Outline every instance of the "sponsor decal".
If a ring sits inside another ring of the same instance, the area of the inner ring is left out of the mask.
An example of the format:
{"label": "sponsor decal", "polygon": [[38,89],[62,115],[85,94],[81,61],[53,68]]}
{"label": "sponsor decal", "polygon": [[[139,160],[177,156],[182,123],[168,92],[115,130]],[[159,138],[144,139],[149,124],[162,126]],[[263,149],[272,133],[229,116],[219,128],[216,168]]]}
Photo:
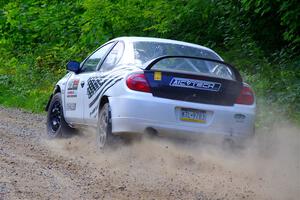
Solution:
{"label": "sponsor decal", "polygon": [[74,80],[70,80],[68,84],[68,90],[77,90],[78,89],[79,81],[81,80],[77,79],[72,79]]}
{"label": "sponsor decal", "polygon": [[70,80],[68,84],[68,88],[67,91],[68,89],[67,93],[67,97],[68,97],[72,98],[77,97],[77,91],[79,83],[80,80],[78,79],[72,79],[74,80]]}
{"label": "sponsor decal", "polygon": [[72,111],[76,110],[76,103],[67,103],[66,106],[66,110],[68,111]]}
{"label": "sponsor decal", "polygon": [[70,98],[74,97],[77,97],[77,91],[75,90],[68,90],[67,95],[67,97],[72,97]]}
{"label": "sponsor decal", "polygon": [[208,81],[191,79],[179,78],[172,78],[170,83],[169,85],[173,87],[191,88],[195,89],[213,91],[217,92],[219,91],[221,87],[221,83],[214,82]]}

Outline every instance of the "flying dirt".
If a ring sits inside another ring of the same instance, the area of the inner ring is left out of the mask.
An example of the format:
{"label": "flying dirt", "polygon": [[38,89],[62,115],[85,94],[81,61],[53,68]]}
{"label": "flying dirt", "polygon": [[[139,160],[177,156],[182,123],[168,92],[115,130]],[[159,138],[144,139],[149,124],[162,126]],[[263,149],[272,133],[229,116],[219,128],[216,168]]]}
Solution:
{"label": "flying dirt", "polygon": [[54,140],[47,139],[45,132],[45,116],[26,112],[15,109],[7,109],[0,106],[0,200],[5,199],[193,199],[197,200],[218,199],[300,199],[300,130],[291,124],[276,124],[271,131],[257,130],[257,136],[243,148],[233,152],[224,150],[217,144],[209,144],[201,142],[186,143],[182,144],[162,138],[148,139],[143,139],[134,143],[103,151],[96,150],[95,135],[92,131],[78,134],[69,138]]}

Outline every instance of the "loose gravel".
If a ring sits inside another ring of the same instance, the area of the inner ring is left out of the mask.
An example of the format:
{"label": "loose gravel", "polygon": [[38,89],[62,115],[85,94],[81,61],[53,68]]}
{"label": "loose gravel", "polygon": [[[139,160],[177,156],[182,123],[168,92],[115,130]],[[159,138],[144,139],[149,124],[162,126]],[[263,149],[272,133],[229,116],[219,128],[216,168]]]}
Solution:
{"label": "loose gravel", "polygon": [[[92,130],[77,134],[69,138],[52,140],[48,139],[45,134],[45,116],[26,112],[16,109],[9,109],[0,107],[0,200],[5,199],[123,199],[191,199],[199,200],[220,199],[300,199],[300,143],[299,130],[295,128],[277,128],[274,132],[275,137],[267,142],[260,138],[238,153],[226,152],[214,145],[198,144],[182,145],[163,139],[146,139],[116,148],[103,151],[97,151],[95,145],[95,136]],[[285,137],[281,136],[284,131]]]}

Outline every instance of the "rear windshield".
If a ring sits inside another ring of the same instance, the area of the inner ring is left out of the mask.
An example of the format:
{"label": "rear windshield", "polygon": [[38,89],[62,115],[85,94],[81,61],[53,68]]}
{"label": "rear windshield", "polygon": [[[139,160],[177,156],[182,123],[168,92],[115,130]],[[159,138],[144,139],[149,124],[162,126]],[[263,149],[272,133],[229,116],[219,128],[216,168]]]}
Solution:
{"label": "rear windshield", "polygon": [[[151,42],[139,41],[133,43],[134,49],[135,64],[138,66],[143,66],[147,62],[155,58],[168,55],[171,56],[185,56],[198,57],[212,59],[217,60],[221,60],[218,56],[212,52],[205,50],[188,46],[176,44],[167,43]],[[216,77],[228,79],[235,80],[234,74],[228,66],[217,62],[201,60],[197,59],[185,58],[167,58],[160,61],[154,65],[151,69],[159,70],[185,73],[206,75]]]}
{"label": "rear windshield", "polygon": [[192,74],[196,74],[215,77],[220,78],[232,80],[236,80],[235,76],[230,67],[225,64],[224,64],[217,62],[205,60],[189,58],[178,58],[174,57],[176,58],[166,58],[161,60],[154,65],[151,69],[153,70],[157,70],[174,72]]}
{"label": "rear windshield", "polygon": [[143,41],[135,41],[137,42],[133,42],[134,51],[135,63],[136,64],[140,66],[153,59],[162,56],[170,55],[173,56],[188,56],[197,57],[208,58],[218,60],[220,60],[218,56],[212,52],[198,48],[183,45],[168,43],[155,42]]}

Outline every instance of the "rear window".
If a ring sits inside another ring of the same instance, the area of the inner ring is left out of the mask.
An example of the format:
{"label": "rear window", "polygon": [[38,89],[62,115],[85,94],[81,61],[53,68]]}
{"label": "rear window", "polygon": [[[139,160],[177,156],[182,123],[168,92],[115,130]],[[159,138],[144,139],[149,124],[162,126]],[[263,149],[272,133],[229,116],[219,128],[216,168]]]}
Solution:
{"label": "rear window", "polygon": [[[205,60],[188,58],[174,58],[166,58],[156,63],[151,69],[156,70],[168,71],[175,72],[183,73],[204,75],[233,80],[235,80],[235,76],[230,67],[222,63]],[[205,50],[182,45],[168,43],[150,42],[134,42],[134,46],[135,64],[141,66],[147,62],[155,58],[168,55],[171,56],[187,56],[205,58],[217,60],[220,60],[218,56],[212,52]]]}
{"label": "rear window", "polygon": [[135,41],[137,42],[133,42],[134,51],[135,63],[139,66],[141,66],[147,62],[155,58],[162,56],[170,55],[175,56],[189,56],[207,58],[218,60],[220,60],[218,56],[212,52],[205,50],[188,46],[176,44],[168,43],[155,42],[143,41]]}
{"label": "rear window", "polygon": [[232,80],[236,80],[235,76],[230,67],[225,64],[222,63],[205,60],[189,58],[178,58],[174,57],[176,58],[166,58],[161,60],[154,65],[153,65],[151,69],[153,70],[157,70],[174,72],[192,74],[196,74],[215,77],[220,78]]}

